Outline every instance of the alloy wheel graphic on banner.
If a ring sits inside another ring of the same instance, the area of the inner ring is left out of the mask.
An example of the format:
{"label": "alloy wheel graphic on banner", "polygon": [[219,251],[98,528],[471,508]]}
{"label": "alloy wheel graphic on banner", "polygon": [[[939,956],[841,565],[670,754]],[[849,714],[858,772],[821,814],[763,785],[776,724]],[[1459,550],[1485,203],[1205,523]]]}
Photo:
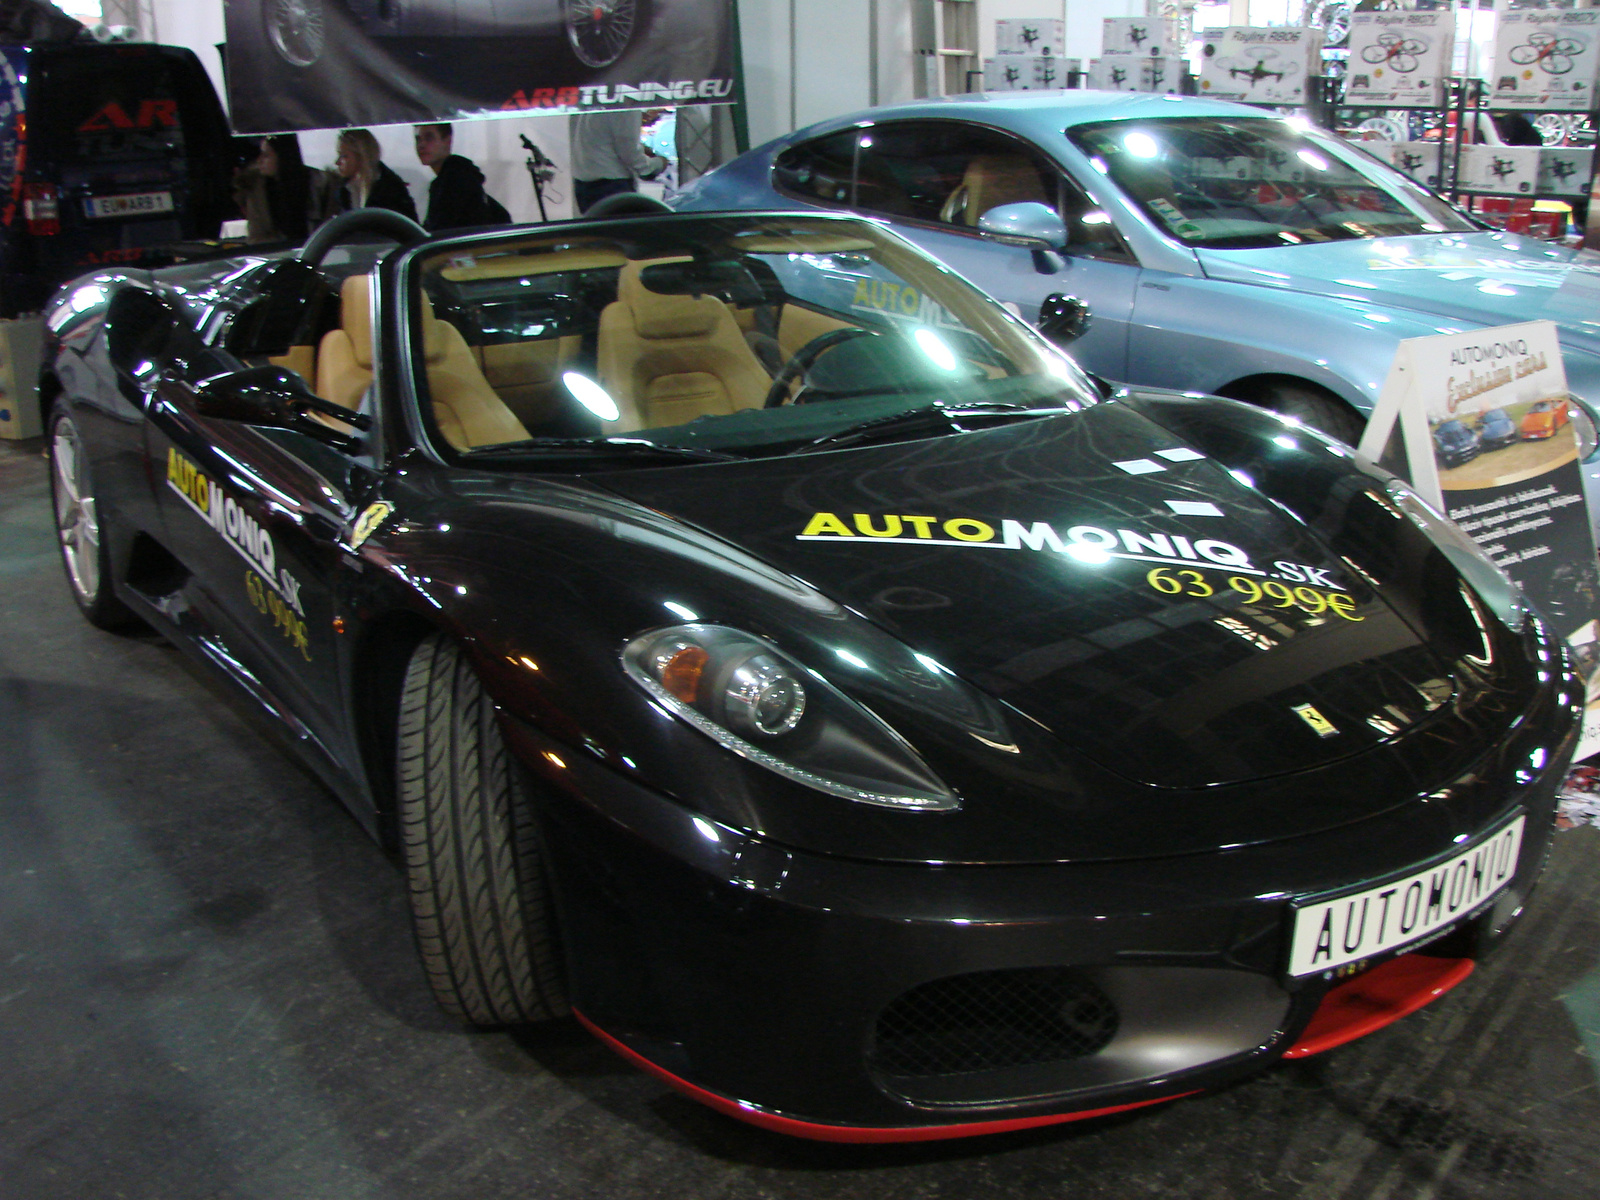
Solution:
{"label": "alloy wheel graphic on banner", "polygon": [[734,89],[733,0],[226,0],[228,79],[233,125],[241,133],[442,120],[533,112],[590,111],[732,101]]}

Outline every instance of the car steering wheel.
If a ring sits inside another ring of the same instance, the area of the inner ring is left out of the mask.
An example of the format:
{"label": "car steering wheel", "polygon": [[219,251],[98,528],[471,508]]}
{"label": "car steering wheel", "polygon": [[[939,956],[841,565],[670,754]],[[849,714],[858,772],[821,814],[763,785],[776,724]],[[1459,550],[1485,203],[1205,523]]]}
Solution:
{"label": "car steering wheel", "polygon": [[798,349],[783,365],[774,377],[763,404],[765,408],[779,407],[786,403],[789,384],[806,371],[826,351],[844,342],[863,336],[877,336],[879,331],[857,326],[848,326],[826,332],[812,339]]}
{"label": "car steering wheel", "polygon": [[427,238],[429,233],[415,221],[397,212],[381,208],[358,208],[334,217],[316,229],[307,240],[296,257],[310,267],[317,267],[329,251],[358,233],[373,233],[391,238],[403,246],[411,246]]}

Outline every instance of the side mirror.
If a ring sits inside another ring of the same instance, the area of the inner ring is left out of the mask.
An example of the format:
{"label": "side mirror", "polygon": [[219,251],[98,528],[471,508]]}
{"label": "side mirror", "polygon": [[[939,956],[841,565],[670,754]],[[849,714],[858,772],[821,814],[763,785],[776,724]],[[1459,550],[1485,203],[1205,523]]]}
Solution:
{"label": "side mirror", "polygon": [[983,213],[976,224],[979,231],[1016,245],[1032,249],[1058,251],[1064,250],[1068,243],[1068,231],[1059,214],[1047,205],[1034,201],[998,205]]}
{"label": "side mirror", "polygon": [[1089,305],[1080,298],[1054,292],[1041,303],[1038,324],[1039,331],[1052,342],[1063,347],[1081,337],[1089,328],[1091,321],[1091,311]]}
{"label": "side mirror", "polygon": [[202,416],[264,427],[295,431],[347,452],[357,445],[356,437],[340,433],[307,415],[315,412],[365,432],[373,426],[370,416],[349,410],[318,397],[308,389],[301,375],[269,364],[229,373],[200,382],[194,389],[195,408]]}

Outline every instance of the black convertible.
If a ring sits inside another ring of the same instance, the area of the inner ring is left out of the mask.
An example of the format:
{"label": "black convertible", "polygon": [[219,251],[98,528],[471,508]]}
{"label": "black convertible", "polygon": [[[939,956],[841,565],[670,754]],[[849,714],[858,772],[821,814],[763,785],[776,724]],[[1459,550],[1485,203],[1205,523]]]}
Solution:
{"label": "black convertible", "polygon": [[96,626],[147,622],[238,688],[403,864],[422,960],[443,1007],[481,1026],[573,1016],[627,1058],[726,1114],[800,1136],[849,1141],[921,1140],[1048,1124],[1170,1100],[1351,1039],[1405,1015],[1462,979],[1519,914],[1547,853],[1556,785],[1573,750],[1581,686],[1557,637],[1473,545],[1399,481],[1294,420],[1228,401],[1171,393],[1107,394],[1043,338],[937,263],[874,223],[807,214],[638,215],[431,239],[400,216],[361,210],[323,227],[299,254],[83,278],[52,302],[43,380],[61,545],[73,596]]}

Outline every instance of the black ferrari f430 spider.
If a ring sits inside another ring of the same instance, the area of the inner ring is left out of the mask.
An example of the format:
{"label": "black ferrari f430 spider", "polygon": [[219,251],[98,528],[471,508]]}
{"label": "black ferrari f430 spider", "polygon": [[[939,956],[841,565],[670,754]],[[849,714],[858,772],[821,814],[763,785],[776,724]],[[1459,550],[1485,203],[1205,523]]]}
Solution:
{"label": "black ferrari f430 spider", "polygon": [[299,254],[89,276],[60,291],[49,310],[44,385],[59,535],[73,597],[96,626],[144,621],[234,685],[401,862],[428,979],[444,1008],[475,1025],[574,1017],[631,1061],[726,1114],[792,1134],[845,1141],[920,1140],[1050,1124],[1191,1095],[1287,1057],[1321,1052],[1405,1015],[1463,978],[1520,913],[1544,859],[1582,692],[1559,641],[1469,540],[1388,473],[1295,421],[1228,400],[1102,388],[1012,314],[877,223],[813,214],[642,215],[430,238],[401,217],[364,210],[325,225]]}

